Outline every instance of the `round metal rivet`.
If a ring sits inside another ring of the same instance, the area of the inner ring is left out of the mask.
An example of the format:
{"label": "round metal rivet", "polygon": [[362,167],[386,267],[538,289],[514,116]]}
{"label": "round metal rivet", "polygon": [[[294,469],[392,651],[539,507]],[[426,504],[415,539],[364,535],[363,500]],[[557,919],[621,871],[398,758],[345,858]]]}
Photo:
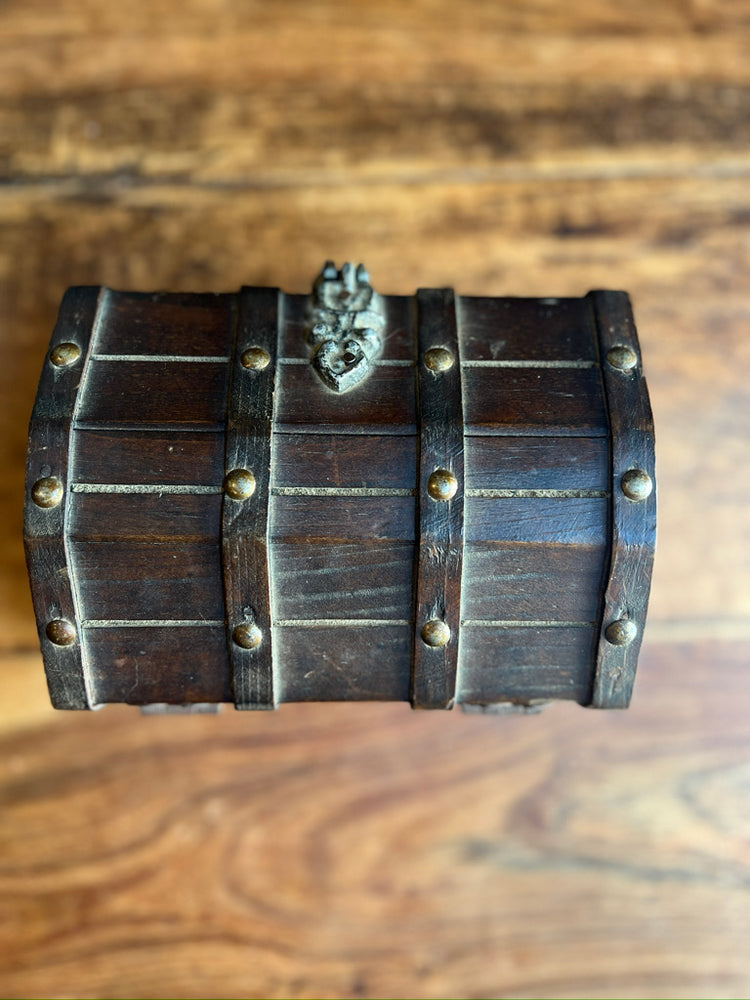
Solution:
{"label": "round metal rivet", "polygon": [[458,482],[455,476],[447,470],[442,469],[438,469],[433,472],[429,478],[427,487],[429,495],[435,500],[440,501],[448,501],[454,497],[458,488]]}
{"label": "round metal rivet", "polygon": [[47,625],[45,631],[48,639],[54,644],[58,646],[68,646],[74,644],[77,638],[75,629],[71,623],[63,619],[53,619]]}
{"label": "round metal rivet", "polygon": [[423,642],[430,647],[444,647],[450,640],[451,634],[449,626],[443,621],[439,619],[432,619],[425,624],[421,631],[421,637]]}
{"label": "round metal rivet", "polygon": [[33,501],[38,507],[46,509],[53,508],[59,505],[63,498],[64,491],[62,482],[56,477],[51,476],[41,478],[35,482],[32,488],[31,494]]}
{"label": "round metal rivet", "polygon": [[228,473],[224,481],[224,491],[231,499],[239,501],[247,499],[252,496],[256,488],[256,481],[253,473],[248,470],[242,469],[235,469]]}
{"label": "round metal rivet", "polygon": [[255,371],[260,371],[266,368],[269,364],[271,359],[269,354],[265,349],[255,346],[249,348],[242,353],[241,358],[241,363],[244,368]]}
{"label": "round metal rivet", "polygon": [[629,499],[635,502],[640,502],[648,498],[652,491],[653,485],[651,478],[645,471],[638,469],[631,469],[623,475],[621,482],[621,486],[624,493]]}
{"label": "round metal rivet", "polygon": [[81,351],[77,344],[66,342],[55,346],[50,353],[50,360],[53,365],[57,367],[65,367],[73,364],[81,357]]}
{"label": "round metal rivet", "polygon": [[450,369],[454,363],[453,355],[446,349],[441,347],[426,350],[424,357],[424,364],[430,370],[436,373],[441,373]]}
{"label": "round metal rivet", "polygon": [[613,622],[608,625],[605,631],[605,637],[610,644],[617,646],[627,646],[634,640],[637,634],[637,627],[633,621],[626,619],[621,619]]}
{"label": "round metal rivet", "polygon": [[629,346],[620,345],[610,349],[607,354],[607,360],[610,365],[616,369],[622,371],[629,371],[636,367],[638,360],[636,353]]}
{"label": "round metal rivet", "polygon": [[232,637],[235,644],[244,649],[255,649],[262,643],[262,633],[259,627],[252,623],[244,623],[235,627]]}

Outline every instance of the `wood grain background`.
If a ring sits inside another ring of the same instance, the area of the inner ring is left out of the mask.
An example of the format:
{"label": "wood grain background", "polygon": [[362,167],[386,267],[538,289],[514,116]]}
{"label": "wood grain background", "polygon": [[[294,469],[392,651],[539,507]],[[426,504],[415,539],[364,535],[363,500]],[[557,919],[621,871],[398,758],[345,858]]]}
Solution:
{"label": "wood grain background", "polygon": [[[7,0],[0,16],[0,621],[0,845],[0,992],[3,996],[586,997],[746,996],[750,990],[750,770],[750,389],[750,4],[745,0],[653,0],[322,2]],[[116,707],[92,715],[54,714],[48,705],[23,567],[20,519],[26,428],[45,347],[65,287],[100,282],[123,288],[224,291],[265,282],[303,293],[325,258],[365,260],[382,292],[411,294],[417,286],[452,284],[463,294],[579,295],[594,287],[626,288],[633,296],[657,426],[661,527],[652,608],[632,710],[608,715],[562,705],[531,719],[412,713],[403,705],[286,706],[276,714],[154,718]]]}

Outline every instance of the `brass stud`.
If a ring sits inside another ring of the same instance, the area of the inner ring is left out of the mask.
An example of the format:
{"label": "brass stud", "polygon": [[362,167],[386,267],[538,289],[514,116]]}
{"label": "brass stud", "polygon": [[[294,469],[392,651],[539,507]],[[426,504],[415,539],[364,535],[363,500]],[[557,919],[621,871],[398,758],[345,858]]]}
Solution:
{"label": "brass stud", "polygon": [[57,367],[66,367],[75,363],[81,357],[81,351],[77,344],[67,342],[56,345],[50,352],[50,360],[53,365]]}
{"label": "brass stud", "polygon": [[235,644],[241,648],[251,650],[256,648],[262,643],[262,633],[259,627],[253,623],[246,622],[236,626],[233,632],[232,637]]}
{"label": "brass stud", "polygon": [[623,475],[621,482],[621,486],[624,493],[629,499],[635,502],[639,502],[643,501],[649,497],[653,488],[653,484],[650,476],[644,471],[640,469],[631,469]]}
{"label": "brass stud", "polygon": [[54,644],[58,646],[68,646],[74,644],[77,638],[76,632],[74,626],[66,620],[62,619],[54,619],[48,623],[45,630],[47,638]]}
{"label": "brass stud", "polygon": [[436,347],[426,351],[424,355],[424,363],[427,368],[436,373],[442,373],[452,368],[454,361],[453,355],[447,349],[440,347]]}
{"label": "brass stud", "polygon": [[63,498],[64,493],[63,484],[57,477],[50,476],[41,478],[35,482],[32,488],[31,494],[33,502],[39,507],[45,509],[53,508],[59,505]]}
{"label": "brass stud", "polygon": [[605,637],[610,644],[617,646],[627,646],[634,640],[638,632],[637,627],[633,621],[626,619],[623,619],[614,621],[608,625],[605,631]]}
{"label": "brass stud", "polygon": [[270,355],[266,350],[260,347],[253,346],[243,352],[240,359],[243,367],[250,370],[256,371],[260,371],[266,368],[269,364],[271,360]]}
{"label": "brass stud", "polygon": [[610,349],[607,354],[607,362],[614,368],[621,371],[629,371],[635,368],[638,362],[637,354],[628,346],[619,345]]}
{"label": "brass stud", "polygon": [[435,501],[449,501],[454,497],[458,489],[458,482],[456,478],[450,471],[443,469],[437,469],[430,475],[427,486],[428,493]]}
{"label": "brass stud", "polygon": [[246,500],[252,496],[256,488],[256,479],[251,471],[243,469],[235,469],[227,474],[224,481],[224,490],[227,496],[236,501]]}
{"label": "brass stud", "polygon": [[421,637],[423,642],[428,646],[436,648],[444,647],[450,641],[451,633],[449,626],[443,621],[439,619],[433,619],[426,622],[421,631]]}

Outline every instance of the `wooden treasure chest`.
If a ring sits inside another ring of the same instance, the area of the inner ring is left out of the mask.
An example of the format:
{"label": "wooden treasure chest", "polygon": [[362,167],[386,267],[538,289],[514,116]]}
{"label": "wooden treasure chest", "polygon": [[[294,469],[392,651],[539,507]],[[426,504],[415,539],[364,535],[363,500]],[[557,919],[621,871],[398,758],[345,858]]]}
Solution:
{"label": "wooden treasure chest", "polygon": [[623,292],[595,291],[582,298],[496,298],[459,296],[451,289],[420,289],[415,296],[379,296],[364,268],[328,264],[307,296],[248,286],[236,294],[143,294],[93,287],[71,288],[65,295],[42,374],[30,429],[24,539],[51,701],[60,709],[92,708],[108,703],[196,707],[229,702],[241,709],[266,709],[288,701],[401,700],[420,708],[530,709],[560,699],[603,708],[628,706],[644,624],[655,540],[654,431],[629,299]]}

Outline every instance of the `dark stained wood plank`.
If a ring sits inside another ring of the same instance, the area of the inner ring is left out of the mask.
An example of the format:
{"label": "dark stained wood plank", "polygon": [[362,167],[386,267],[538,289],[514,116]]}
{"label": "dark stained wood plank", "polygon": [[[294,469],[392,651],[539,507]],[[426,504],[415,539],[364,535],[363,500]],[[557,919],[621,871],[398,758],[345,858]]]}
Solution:
{"label": "dark stained wood plank", "polygon": [[339,627],[287,627],[275,629],[275,643],[283,669],[279,682],[279,699],[284,702],[299,701],[370,701],[374,700],[409,701],[409,671],[412,629],[409,625],[387,626],[366,625]]}
{"label": "dark stained wood plank", "polygon": [[109,291],[106,321],[98,331],[96,345],[96,354],[111,355],[130,355],[228,356],[232,340],[231,309],[231,295],[127,292]]}
{"label": "dark stained wood plank", "polygon": [[609,486],[609,450],[606,438],[580,438],[484,436],[471,435],[465,437],[466,469],[466,489],[534,489],[538,490],[569,489],[607,490]]}
{"label": "dark stained wood plank", "polygon": [[289,542],[282,538],[274,540],[272,576],[274,613],[277,619],[328,619],[333,618],[408,619],[412,617],[414,544],[410,542],[373,542],[365,538],[346,543],[326,544],[323,540],[309,545],[303,540]]}
{"label": "dark stained wood plank", "polygon": [[597,635],[595,628],[533,627],[511,628],[467,626],[463,629],[457,701],[472,704],[487,704],[506,701],[522,703],[551,699],[573,700],[583,704],[588,701],[591,681],[591,658]]}
{"label": "dark stained wood plank", "polygon": [[[280,294],[277,288],[254,288],[244,287],[238,297],[235,335],[227,413],[225,465],[228,485],[231,474],[250,472],[254,478],[254,490],[249,497],[233,497],[225,487],[222,509],[221,541],[228,651],[232,672],[232,688],[235,706],[239,709],[271,709],[275,703],[271,597],[269,567],[269,525],[271,461],[271,441],[274,413],[274,391],[276,382]],[[260,369],[246,368],[242,362],[244,352],[253,349],[265,353],[267,364]],[[260,630],[260,641],[249,646],[237,641],[236,629],[247,628]]]}
{"label": "dark stained wood plank", "polygon": [[607,427],[599,371],[595,369],[529,369],[469,367],[463,371],[465,421],[468,433],[509,434],[540,434],[584,436],[605,435]]}
{"label": "dark stained wood plank", "polygon": [[416,415],[414,385],[414,372],[411,366],[375,366],[364,382],[351,392],[338,395],[327,389],[309,364],[281,364],[279,368],[275,420],[280,430],[297,432],[335,429],[337,433],[352,431],[362,433],[399,433],[412,435],[416,433]]}
{"label": "dark stained wood plank", "polygon": [[80,483],[125,484],[148,484],[220,486],[224,474],[224,433],[172,431],[166,432],[127,430],[114,431],[103,427],[97,430],[80,428],[75,431],[75,480]]}
{"label": "dark stained wood plank", "polygon": [[[410,295],[398,296],[384,294],[383,299],[386,321],[385,327],[381,335],[383,346],[380,358],[388,360],[413,361],[415,350],[411,321],[412,299]],[[307,340],[311,311],[309,295],[296,295],[284,294],[284,321],[280,329],[279,357],[308,361],[310,355],[310,347]],[[375,287],[379,284],[375,276]]]}
{"label": "dark stained wood plank", "polygon": [[555,621],[596,622],[599,616],[602,581],[607,567],[608,546],[605,540],[595,546],[579,544],[561,545],[548,541],[537,544],[521,542],[466,544],[464,554],[462,613],[463,619],[510,621]]}
{"label": "dark stained wood plank", "polygon": [[137,542],[127,541],[95,542],[73,541],[71,545],[71,563],[75,568],[80,615],[82,619],[117,620],[122,619],[223,620],[225,615],[219,540],[189,544],[171,542]]}
{"label": "dark stained wood plank", "polygon": [[166,542],[177,544],[205,541],[216,541],[219,537],[221,510],[221,495],[151,494],[83,494],[77,494],[70,513],[69,535],[74,540],[104,542],[111,541]]}
{"label": "dark stained wood plank", "polygon": [[508,498],[485,498],[467,497],[465,504],[466,541],[476,543],[497,541],[589,545],[605,545],[608,538],[608,501],[602,498],[558,498],[536,497]]}
{"label": "dark stained wood plank", "polygon": [[567,362],[595,362],[597,358],[590,311],[585,300],[578,298],[553,298],[537,299],[458,296],[457,308],[462,354],[464,360]]}
{"label": "dark stained wood plank", "polygon": [[[629,298],[624,292],[591,292],[590,300],[596,319],[611,430],[611,452],[612,464],[611,559],[604,597],[592,698],[593,706],[603,708],[626,708],[630,701],[646,617],[656,541],[656,488],[653,420]],[[627,496],[624,477],[633,472],[646,475],[650,490],[637,497]],[[609,352],[617,348],[628,348],[637,363],[625,371],[611,363]],[[625,623],[635,631],[623,640],[612,639],[611,629],[616,623]]]}
{"label": "dark stained wood plank", "polygon": [[371,435],[365,441],[358,435],[276,433],[273,438],[272,487],[306,487],[321,486],[337,488],[376,488],[415,489],[416,485],[417,436],[395,435]]}
{"label": "dark stained wood plank", "polygon": [[183,704],[232,701],[224,626],[118,627],[113,628],[86,628],[85,635],[88,676],[93,704],[98,705],[114,702],[135,705],[154,703]]}
{"label": "dark stained wood plank", "polygon": [[275,540],[289,540],[314,541],[319,544],[334,545],[361,539],[371,540],[414,541],[415,498],[411,497],[356,496],[352,497],[326,496],[279,496],[274,498],[271,516],[271,537]]}
{"label": "dark stained wood plank", "polygon": [[[95,287],[71,288],[64,297],[43,368],[29,430],[24,507],[24,540],[36,619],[51,701],[56,708],[83,709],[90,707],[75,596],[72,587],[65,538],[71,515],[72,496],[69,490],[69,460],[70,430],[79,397],[79,387],[85,376],[90,340],[100,305],[100,289]],[[40,507],[34,500],[36,483],[46,479],[63,493],[57,503]],[[60,620],[76,631],[75,640],[62,645],[52,642],[46,632],[47,624]],[[79,352],[78,359],[67,365],[59,366],[52,363],[50,353],[60,344],[75,345]]]}
{"label": "dark stained wood plank", "polygon": [[98,361],[92,360],[86,387],[76,418],[81,424],[106,423],[136,427],[141,424],[195,425],[219,430],[224,420],[229,369],[226,363]]}
{"label": "dark stained wood plank", "polygon": [[[449,289],[418,289],[416,297],[416,327],[418,348],[417,391],[419,414],[419,483],[417,495],[417,556],[414,583],[414,633],[412,651],[410,698],[413,708],[453,708],[461,632],[461,591],[464,537],[464,428],[462,398],[461,358],[454,291]],[[430,483],[435,473],[453,476],[453,494],[446,497],[435,496]],[[447,350],[452,364],[447,370],[434,370],[429,365],[428,351]],[[450,629],[446,641],[431,641],[425,632],[431,625]]]}

